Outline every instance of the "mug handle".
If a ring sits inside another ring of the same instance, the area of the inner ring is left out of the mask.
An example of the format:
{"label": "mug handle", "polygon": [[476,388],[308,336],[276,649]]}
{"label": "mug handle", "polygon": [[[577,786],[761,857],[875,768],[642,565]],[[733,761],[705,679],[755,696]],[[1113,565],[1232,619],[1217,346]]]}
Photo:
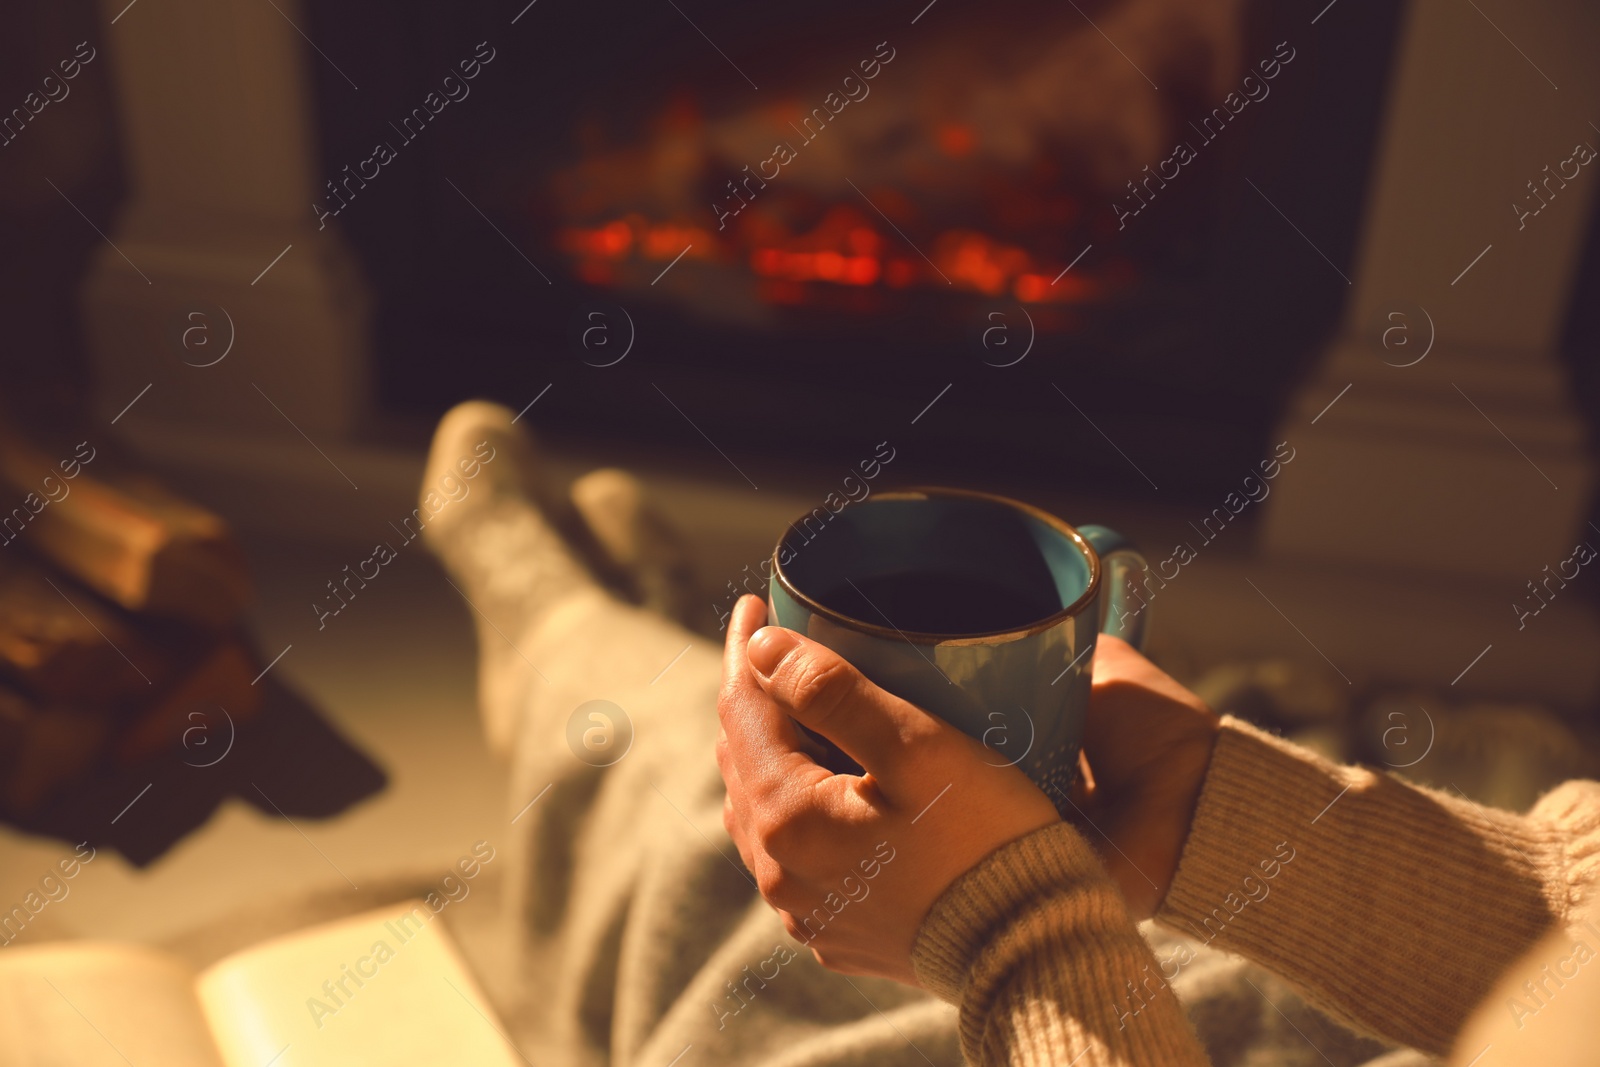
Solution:
{"label": "mug handle", "polygon": [[1148,602],[1129,593],[1130,578],[1137,580],[1148,567],[1146,560],[1122,535],[1107,527],[1091,524],[1076,527],[1081,536],[1091,545],[1101,560],[1105,585],[1104,610],[1099,631],[1117,636],[1143,652],[1148,628]]}

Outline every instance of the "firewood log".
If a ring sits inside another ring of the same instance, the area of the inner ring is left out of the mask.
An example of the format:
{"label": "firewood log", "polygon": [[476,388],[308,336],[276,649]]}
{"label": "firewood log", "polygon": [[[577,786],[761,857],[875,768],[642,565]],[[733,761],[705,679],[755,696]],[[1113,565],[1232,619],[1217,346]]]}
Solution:
{"label": "firewood log", "polygon": [[63,707],[40,706],[17,691],[0,686],[0,811],[15,817],[28,815],[58,789],[80,779],[102,758],[112,733],[111,713]]}
{"label": "firewood log", "polygon": [[234,730],[256,715],[262,704],[262,690],[251,683],[260,670],[241,638],[231,637],[217,643],[123,727],[114,745],[114,759],[123,766],[135,763],[176,745],[186,749],[186,761],[198,766],[220,759],[232,741]]}
{"label": "firewood log", "polygon": [[237,621],[249,603],[249,583],[241,549],[220,517],[173,494],[145,476],[120,470],[87,440],[56,456],[25,440],[13,430],[0,428],[0,482],[9,483],[13,500],[0,502],[0,551],[21,542],[108,599],[131,611],[220,627]]}
{"label": "firewood log", "polygon": [[263,705],[263,691],[251,684],[259,669],[242,638],[232,635],[216,642],[160,691],[143,696],[137,705],[76,705],[44,701],[0,683],[0,813],[22,818],[37,810],[50,796],[109,766],[129,767],[172,750],[197,769],[217,765],[229,754],[238,730],[258,715]]}
{"label": "firewood log", "polygon": [[8,555],[0,549],[0,675],[46,704],[115,705],[129,699],[147,699],[176,668],[178,652],[169,641],[155,641],[94,595],[63,575],[47,575],[39,564],[20,554]]}

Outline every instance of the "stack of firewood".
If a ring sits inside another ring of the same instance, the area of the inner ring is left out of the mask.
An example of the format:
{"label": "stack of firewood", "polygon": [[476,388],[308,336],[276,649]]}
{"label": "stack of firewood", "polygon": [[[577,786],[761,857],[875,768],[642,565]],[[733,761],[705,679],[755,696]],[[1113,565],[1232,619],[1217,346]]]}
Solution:
{"label": "stack of firewood", "polygon": [[183,744],[186,730],[224,718],[243,723],[261,708],[261,689],[251,684],[259,670],[241,629],[251,592],[240,546],[220,517],[178,497],[116,459],[105,440],[47,444],[0,425],[0,816],[24,818],[88,776],[136,764]]}

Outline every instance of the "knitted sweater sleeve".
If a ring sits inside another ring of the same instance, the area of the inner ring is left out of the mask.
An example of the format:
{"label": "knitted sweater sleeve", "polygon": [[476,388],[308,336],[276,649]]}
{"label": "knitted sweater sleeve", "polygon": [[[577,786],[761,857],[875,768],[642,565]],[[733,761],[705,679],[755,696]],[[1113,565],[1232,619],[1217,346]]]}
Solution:
{"label": "knitted sweater sleeve", "polygon": [[1485,808],[1454,794],[1415,787],[1387,774],[1332,763],[1238,721],[1226,718],[1176,875],[1156,919],[1181,934],[1250,959],[1286,978],[1322,1009],[1358,1030],[1442,1056],[1476,1005],[1488,994],[1498,976],[1547,932],[1571,923],[1600,883],[1600,782],[1571,781],[1548,793],[1526,816]]}
{"label": "knitted sweater sleeve", "polygon": [[1121,896],[1085,839],[1063,822],[1043,829],[1002,847],[956,881],[936,902],[920,929],[912,960],[921,984],[960,1008],[960,1041],[967,1062],[978,1067],[1128,1067],[1147,1064],[1198,1067],[1208,1062],[1176,999],[1161,976],[1161,966],[1131,920]]}
{"label": "knitted sweater sleeve", "polygon": [[[1179,933],[1256,961],[1296,984],[1313,1003],[1358,1029],[1441,1056],[1497,976],[1548,931],[1566,925],[1600,896],[1600,782],[1569,782],[1548,794],[1525,816],[1501,812],[1364,769],[1337,766],[1236,720],[1225,719],[1179,867],[1156,919]],[[967,1061],[978,1066],[1205,1064],[1204,1054],[1116,889],[1084,838],[1063,823],[1011,842],[956,881],[936,902],[919,933],[912,960],[923,985],[960,1008],[960,1037]]]}

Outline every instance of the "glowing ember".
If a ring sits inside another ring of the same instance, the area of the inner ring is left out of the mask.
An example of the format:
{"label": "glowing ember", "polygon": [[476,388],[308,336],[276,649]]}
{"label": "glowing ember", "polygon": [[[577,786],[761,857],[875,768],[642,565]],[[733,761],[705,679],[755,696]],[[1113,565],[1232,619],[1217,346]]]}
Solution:
{"label": "glowing ember", "polygon": [[[681,297],[695,269],[720,271],[725,282],[745,276],[754,286],[699,285],[725,308],[743,292],[773,306],[819,303],[856,310],[879,308],[892,291],[933,289],[1033,304],[1080,305],[1101,302],[1133,279],[1127,263],[1101,257],[1077,262],[1102,229],[1085,214],[1083,178],[1050,155],[1040,155],[1028,167],[997,170],[983,164],[983,130],[967,122],[930,124],[927,139],[940,163],[926,177],[928,195],[910,198],[894,182],[825,182],[826,170],[848,165],[837,142],[823,142],[832,155],[806,155],[807,171],[781,172],[737,166],[738,150],[721,148],[695,101],[679,96],[656,113],[643,135],[613,146],[594,133],[581,159],[556,176],[550,191],[555,215],[568,221],[555,235],[582,282],[607,288],[634,288],[654,283],[662,266],[684,256],[667,286]],[[761,128],[790,129],[781,119],[793,106],[780,100],[747,121]],[[1044,236],[1049,252],[1028,247]],[[706,204],[715,204],[716,221],[708,221]]]}
{"label": "glowing ember", "polygon": [[803,302],[805,284],[902,289],[914,286],[949,286],[993,297],[1008,295],[1026,303],[1087,303],[1102,299],[1108,288],[1105,279],[1080,270],[1058,278],[1066,264],[1045,262],[1024,249],[969,229],[947,229],[933,241],[930,266],[895,235],[884,235],[854,208],[844,204],[828,210],[814,229],[794,234],[771,222],[741,226],[725,236],[685,221],[657,222],[635,213],[591,228],[569,226],[560,232],[560,247],[574,257],[578,277],[594,285],[618,285],[619,267],[632,262],[668,262],[688,248],[687,258],[735,266],[742,263],[758,278],[801,284],[760,290],[776,303]]}

